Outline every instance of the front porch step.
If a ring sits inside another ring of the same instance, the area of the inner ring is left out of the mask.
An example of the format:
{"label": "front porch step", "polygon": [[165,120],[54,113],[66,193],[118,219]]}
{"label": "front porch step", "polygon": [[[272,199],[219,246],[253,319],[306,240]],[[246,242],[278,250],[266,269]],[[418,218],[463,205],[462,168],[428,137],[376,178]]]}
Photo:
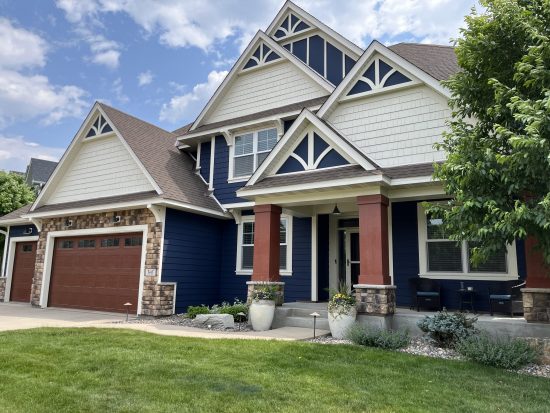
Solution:
{"label": "front porch step", "polygon": [[293,308],[284,306],[276,308],[275,317],[273,323],[273,328],[288,327],[296,327],[309,328],[313,329],[313,317],[309,315],[315,311],[320,314],[316,321],[316,328],[322,330],[329,330],[328,319],[328,311],[326,310],[299,308]]}

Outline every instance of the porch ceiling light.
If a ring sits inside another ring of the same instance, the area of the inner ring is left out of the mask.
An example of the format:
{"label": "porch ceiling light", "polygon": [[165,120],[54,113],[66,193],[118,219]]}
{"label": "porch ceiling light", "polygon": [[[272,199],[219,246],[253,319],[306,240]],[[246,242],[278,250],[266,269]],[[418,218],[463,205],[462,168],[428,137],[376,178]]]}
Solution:
{"label": "porch ceiling light", "polygon": [[336,203],[335,206],[332,212],[333,215],[340,215],[341,213],[339,209],[338,208],[338,207]]}

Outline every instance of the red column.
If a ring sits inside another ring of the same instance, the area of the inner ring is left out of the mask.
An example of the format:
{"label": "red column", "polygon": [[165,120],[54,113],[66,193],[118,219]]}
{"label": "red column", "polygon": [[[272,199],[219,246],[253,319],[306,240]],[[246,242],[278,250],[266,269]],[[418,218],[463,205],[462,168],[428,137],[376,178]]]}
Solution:
{"label": "red column", "polygon": [[526,281],[526,288],[550,288],[550,268],[545,263],[541,253],[536,248],[537,240],[533,237],[528,237],[525,241],[526,274],[527,272]]}
{"label": "red column", "polygon": [[357,201],[359,213],[360,241],[360,267],[359,284],[382,285],[391,285],[391,280],[389,273],[388,219],[388,208],[389,202],[388,198],[383,195],[368,195],[358,197]]}
{"label": "red column", "polygon": [[253,270],[252,281],[267,281],[276,282],[280,281],[280,275],[279,271],[280,261],[280,223],[281,207],[274,205],[258,205],[254,207],[255,219]]}

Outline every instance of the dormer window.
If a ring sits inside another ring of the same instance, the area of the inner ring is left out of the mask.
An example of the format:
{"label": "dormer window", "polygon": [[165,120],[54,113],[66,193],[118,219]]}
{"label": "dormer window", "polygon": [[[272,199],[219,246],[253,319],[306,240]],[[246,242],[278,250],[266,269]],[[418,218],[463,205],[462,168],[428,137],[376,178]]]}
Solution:
{"label": "dormer window", "polygon": [[263,130],[256,131],[235,136],[233,151],[233,166],[230,172],[230,177],[235,178],[246,178],[250,176],[265,159],[271,150],[275,145],[277,141],[277,128],[271,128]]}

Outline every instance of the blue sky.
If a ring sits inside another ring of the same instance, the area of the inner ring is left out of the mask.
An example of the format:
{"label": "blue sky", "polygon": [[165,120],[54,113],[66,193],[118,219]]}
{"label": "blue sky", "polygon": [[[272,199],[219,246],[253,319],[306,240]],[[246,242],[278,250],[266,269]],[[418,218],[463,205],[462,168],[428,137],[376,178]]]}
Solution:
{"label": "blue sky", "polygon": [[[284,2],[279,0],[19,0],[0,0],[0,131],[0,169],[23,170],[31,156],[57,160],[70,142],[94,101],[99,100],[169,130],[175,129],[193,120],[258,28],[265,30]],[[446,44],[457,35],[464,18],[474,4],[473,0],[352,0],[344,2],[325,0],[297,0],[297,4],[362,47],[375,38],[385,43],[404,41]]]}

